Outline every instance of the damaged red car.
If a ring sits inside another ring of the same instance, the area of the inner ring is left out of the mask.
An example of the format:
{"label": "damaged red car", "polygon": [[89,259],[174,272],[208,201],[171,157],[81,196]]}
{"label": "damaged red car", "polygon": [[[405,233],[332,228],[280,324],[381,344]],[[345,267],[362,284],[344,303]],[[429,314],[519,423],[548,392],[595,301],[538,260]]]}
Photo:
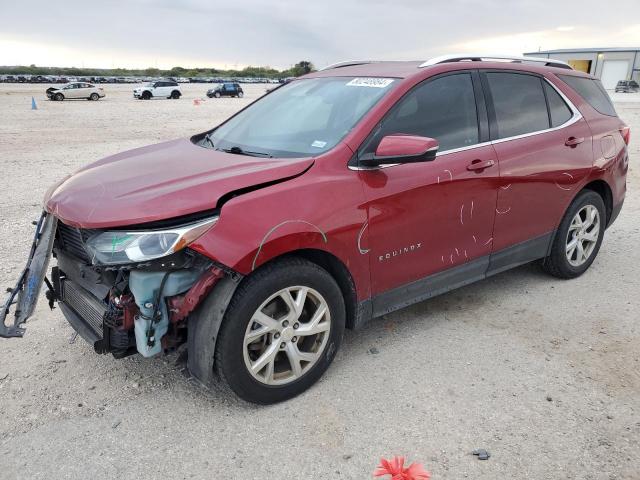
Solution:
{"label": "damaged red car", "polygon": [[27,265],[3,308],[0,336],[17,337],[24,335],[24,322],[32,315],[43,284],[50,304],[56,304],[74,329],[99,352],[121,357],[136,353],[148,357],[186,344],[189,371],[206,386],[219,379],[245,400],[265,404],[285,400],[302,392],[323,376],[338,351],[345,328],[357,329],[371,319],[525,263],[537,261],[553,276],[567,279],[582,275],[596,258],[606,228],[615,220],[624,202],[630,130],[618,117],[599,81],[553,59],[449,56],[422,62],[351,62],[334,65],[291,82],[267,94],[212,130],[194,136],[120,153],[87,166],[48,189]]}

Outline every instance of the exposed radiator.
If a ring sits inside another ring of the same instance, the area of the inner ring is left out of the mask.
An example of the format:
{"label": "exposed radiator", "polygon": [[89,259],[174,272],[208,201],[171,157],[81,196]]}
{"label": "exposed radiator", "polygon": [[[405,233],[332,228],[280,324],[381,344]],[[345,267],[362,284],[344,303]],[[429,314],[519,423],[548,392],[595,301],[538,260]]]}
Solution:
{"label": "exposed radiator", "polygon": [[63,279],[61,282],[62,300],[65,304],[74,310],[97,335],[101,338],[103,337],[103,320],[106,309],[106,305],[81,287],[69,280]]}

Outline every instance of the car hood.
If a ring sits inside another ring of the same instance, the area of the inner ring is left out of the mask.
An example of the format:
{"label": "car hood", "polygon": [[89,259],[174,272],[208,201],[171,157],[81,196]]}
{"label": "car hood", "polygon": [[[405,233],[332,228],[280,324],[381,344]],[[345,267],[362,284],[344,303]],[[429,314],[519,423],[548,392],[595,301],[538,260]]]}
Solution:
{"label": "car hood", "polygon": [[44,198],[45,209],[67,224],[82,228],[104,228],[140,224],[182,216],[216,208],[221,197],[230,192],[287,179],[303,173],[314,163],[312,158],[284,159],[261,158],[227,153],[201,147],[186,139],[181,139],[131,150],[108,157],[87,166],[49,189]]}

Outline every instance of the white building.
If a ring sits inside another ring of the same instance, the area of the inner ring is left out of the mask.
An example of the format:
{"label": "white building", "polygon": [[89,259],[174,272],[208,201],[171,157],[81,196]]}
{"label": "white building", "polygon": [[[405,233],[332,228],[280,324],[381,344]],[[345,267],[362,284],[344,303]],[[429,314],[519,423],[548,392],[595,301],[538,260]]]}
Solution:
{"label": "white building", "polygon": [[605,89],[614,89],[618,81],[633,79],[640,82],[640,48],[600,48],[588,49],[564,49],[525,53],[524,55],[555,59],[567,62],[575,69],[589,73],[601,79]]}

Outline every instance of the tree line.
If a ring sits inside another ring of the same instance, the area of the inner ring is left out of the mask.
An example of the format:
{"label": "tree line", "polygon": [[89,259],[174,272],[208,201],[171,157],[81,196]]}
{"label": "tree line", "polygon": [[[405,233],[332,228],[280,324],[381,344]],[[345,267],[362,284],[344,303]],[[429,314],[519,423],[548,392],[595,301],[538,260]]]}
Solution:
{"label": "tree line", "polygon": [[309,61],[300,61],[287,70],[278,70],[267,66],[263,67],[249,66],[239,70],[233,69],[228,70],[212,68],[192,68],[174,67],[168,70],[155,68],[135,69],[114,68],[110,69],[63,67],[40,67],[35,65],[25,66],[0,66],[0,73],[12,75],[46,75],[77,77],[116,77],[137,76],[160,77],[209,77],[213,76],[226,77],[267,78],[283,78],[300,76],[315,70],[314,65]]}

